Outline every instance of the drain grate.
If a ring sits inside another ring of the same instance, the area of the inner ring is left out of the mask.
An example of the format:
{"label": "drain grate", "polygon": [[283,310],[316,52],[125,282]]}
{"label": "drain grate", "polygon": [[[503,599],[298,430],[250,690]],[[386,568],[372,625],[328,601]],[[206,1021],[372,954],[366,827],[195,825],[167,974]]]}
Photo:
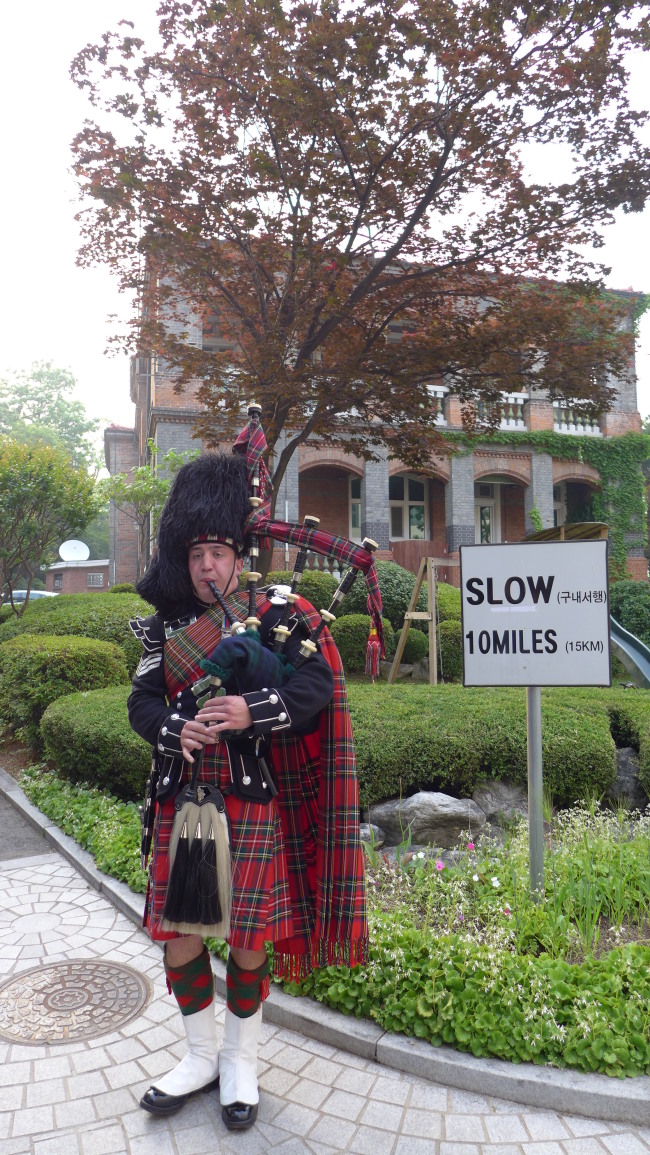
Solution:
{"label": "drain grate", "polygon": [[149,1000],[150,990],[147,980],[129,967],[116,963],[85,960],[73,962],[47,964],[14,976],[0,987],[0,1039],[25,1044],[55,1044],[78,1040],[83,1041],[117,1030],[139,1014]]}

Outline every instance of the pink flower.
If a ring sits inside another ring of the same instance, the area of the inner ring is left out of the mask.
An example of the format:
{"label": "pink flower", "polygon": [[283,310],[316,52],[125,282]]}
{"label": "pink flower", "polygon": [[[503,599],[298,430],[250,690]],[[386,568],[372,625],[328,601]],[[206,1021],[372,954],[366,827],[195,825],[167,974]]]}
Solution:
{"label": "pink flower", "polygon": [[475,848],[475,844],[471,841],[467,843],[467,849],[472,852]]}
{"label": "pink flower", "polygon": [[511,912],[510,908],[506,906],[503,912],[506,917],[510,917],[511,916]]}
{"label": "pink flower", "polygon": [[458,921],[463,922],[464,920],[464,916],[462,912],[458,914]]}
{"label": "pink flower", "polygon": [[445,865],[443,861],[441,860],[437,860],[435,864],[436,870],[441,872],[444,868],[445,870]]}

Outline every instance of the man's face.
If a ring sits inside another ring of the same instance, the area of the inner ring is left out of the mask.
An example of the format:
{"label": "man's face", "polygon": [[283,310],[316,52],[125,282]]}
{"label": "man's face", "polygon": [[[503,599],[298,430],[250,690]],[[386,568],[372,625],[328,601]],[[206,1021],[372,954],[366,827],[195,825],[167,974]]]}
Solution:
{"label": "man's face", "polygon": [[189,573],[193,588],[197,596],[202,602],[211,603],[215,601],[207,581],[213,581],[225,597],[237,588],[239,576],[243,565],[243,559],[237,556],[232,548],[224,544],[212,542],[206,542],[190,547],[188,561]]}

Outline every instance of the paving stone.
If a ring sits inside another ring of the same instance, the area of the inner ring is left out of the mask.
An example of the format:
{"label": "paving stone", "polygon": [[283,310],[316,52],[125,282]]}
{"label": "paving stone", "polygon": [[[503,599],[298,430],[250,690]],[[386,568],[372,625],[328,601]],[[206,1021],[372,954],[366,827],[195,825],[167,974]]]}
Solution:
{"label": "paving stone", "polygon": [[539,1142],[549,1140],[561,1140],[569,1138],[571,1134],[558,1115],[552,1112],[546,1112],[526,1113],[522,1111],[521,1117],[530,1134],[532,1141]]}
{"label": "paving stone", "polygon": [[15,1113],[12,1130],[12,1138],[27,1135],[33,1136],[41,1132],[52,1131],[54,1127],[53,1109],[51,1104],[32,1108],[26,1108]]}
{"label": "paving stone", "polygon": [[[418,1082],[412,1086],[409,1102],[410,1107],[429,1109],[435,1111],[446,1112],[449,1107],[449,1090],[436,1084],[428,1084],[424,1082]],[[375,1086],[373,1092],[377,1091]]]}
{"label": "paving stone", "polygon": [[140,1094],[135,1095],[131,1088],[122,1088],[105,1094],[95,1096],[93,1100],[98,1118],[108,1120],[115,1117],[119,1119],[123,1113],[130,1112],[139,1101]]}
{"label": "paving stone", "polygon": [[371,1099],[367,1103],[360,1120],[363,1125],[397,1132],[401,1123],[403,1111],[401,1106],[386,1102],[380,1102]]}
{"label": "paving stone", "polygon": [[361,1069],[355,1070],[347,1068],[335,1080],[334,1086],[352,1093],[367,1096],[372,1090],[377,1078],[376,1074],[367,1070]]}
{"label": "paving stone", "polygon": [[80,1149],[78,1136],[71,1132],[65,1135],[59,1135],[43,1139],[34,1143],[34,1155],[78,1155]]}
{"label": "paving stone", "polygon": [[[394,1155],[434,1155],[437,1149],[437,1145],[432,1143],[432,1141],[418,1138],[399,1136],[394,1149]],[[478,1155],[478,1150],[473,1154]]]}
{"label": "paving stone", "polygon": [[336,1088],[322,1105],[321,1111],[342,1120],[357,1121],[366,1104],[365,1098]]}
{"label": "paving stone", "polygon": [[356,1155],[391,1155],[395,1144],[395,1136],[388,1132],[365,1126],[360,1126],[350,1141],[349,1150]]}
{"label": "paving stone", "polygon": [[[600,1139],[592,1137],[583,1137],[570,1140],[563,1141],[562,1146],[567,1155],[606,1155],[606,1149],[601,1144]],[[600,1138],[605,1139],[606,1135]]]}
{"label": "paving stone", "polygon": [[293,1086],[288,1088],[284,1093],[284,1097],[291,1102],[295,1102],[317,1110],[322,1108],[324,1101],[329,1095],[329,1088],[322,1084],[299,1077],[296,1081]]}
{"label": "paving stone", "polygon": [[296,1103],[291,1103],[285,1105],[273,1120],[274,1125],[291,1134],[305,1136],[316,1123],[319,1117],[317,1112],[312,1109]]}
{"label": "paving stone", "polygon": [[142,1072],[139,1066],[134,1062],[128,1062],[115,1067],[109,1067],[104,1070],[105,1077],[112,1090],[127,1086],[132,1086],[142,1080]]}
{"label": "paving stone", "polygon": [[121,1126],[116,1124],[98,1129],[83,1131],[81,1137],[83,1155],[112,1155],[117,1152],[123,1152],[125,1148],[125,1137]]}
{"label": "paving stone", "polygon": [[617,1135],[606,1135],[602,1136],[601,1141],[608,1150],[614,1155],[648,1155],[650,1147],[636,1136],[630,1132],[624,1132]]}
{"label": "paving stone", "polygon": [[458,1142],[441,1141],[439,1147],[440,1155],[479,1155],[481,1148],[476,1144]]}
{"label": "paving stone", "polygon": [[377,1078],[369,1093],[369,1097],[373,1100],[401,1106],[405,1104],[408,1098],[412,1085],[411,1081],[386,1077],[386,1073],[381,1073]]}
{"label": "paving stone", "polygon": [[480,1115],[458,1114],[451,1114],[446,1116],[445,1123],[445,1139],[452,1142],[471,1143],[483,1143],[486,1137],[482,1119]]}
{"label": "paving stone", "polygon": [[26,1107],[33,1107],[60,1102],[65,1098],[64,1081],[60,1078],[47,1080],[30,1084],[26,1089],[27,1094],[26,1103]]}
{"label": "paving stone", "polygon": [[[297,1046],[285,1044],[281,1050],[277,1051],[274,1057],[274,1065],[296,1073],[302,1072],[307,1076],[318,1080],[318,1076],[313,1074],[311,1070],[307,1070],[307,1064],[321,1063],[326,1061],[314,1059],[306,1052]],[[329,1078],[321,1079],[317,1081],[329,1083],[333,1080]]]}
{"label": "paving stone", "polygon": [[[563,1149],[558,1142],[552,1141],[545,1141],[541,1142],[534,1142],[522,1144],[524,1155],[563,1155]],[[492,1155],[492,1148],[490,1154]]]}
{"label": "paving stone", "polygon": [[294,1087],[298,1081],[297,1076],[290,1071],[279,1069],[273,1067],[263,1073],[259,1078],[259,1086],[270,1094],[282,1096],[287,1093],[288,1089]]}
{"label": "paving stone", "polygon": [[443,1116],[439,1113],[409,1107],[405,1112],[401,1130],[403,1134],[423,1138],[438,1139],[442,1138],[442,1126]]}
{"label": "paving stone", "polygon": [[179,1155],[206,1155],[213,1150],[215,1142],[215,1129],[208,1124],[201,1126],[194,1126],[179,1132],[174,1136]]}
{"label": "paving stone", "polygon": [[571,1133],[576,1137],[584,1137],[609,1133],[609,1126],[605,1121],[595,1120],[574,1116],[563,1116],[563,1121]]}
{"label": "paving stone", "polygon": [[74,1127],[97,1122],[97,1117],[92,1098],[75,1101],[63,1102],[54,1104],[54,1110],[57,1128]]}
{"label": "paving stone", "polygon": [[75,1073],[81,1073],[96,1070],[100,1070],[108,1066],[110,1060],[104,1048],[100,1046],[95,1050],[84,1050],[72,1055],[71,1060]]}
{"label": "paving stone", "polygon": [[347,1120],[321,1116],[319,1120],[309,1133],[309,1141],[313,1144],[319,1143],[328,1146],[336,1151],[345,1151],[356,1129],[355,1124]]}
{"label": "paving stone", "polygon": [[520,1118],[516,1116],[502,1115],[500,1116],[483,1116],[484,1122],[487,1133],[490,1142],[510,1142],[521,1143],[529,1141],[529,1135]]}
{"label": "paving stone", "polygon": [[159,1136],[154,1134],[132,1138],[130,1142],[130,1155],[175,1155],[173,1143],[170,1135]]}
{"label": "paving stone", "polygon": [[62,1055],[56,1057],[44,1059],[39,1059],[34,1061],[32,1071],[32,1077],[35,1082],[61,1077],[64,1077],[71,1074],[73,1069],[70,1055]]}
{"label": "paving stone", "polygon": [[70,1099],[77,1099],[89,1096],[100,1096],[106,1092],[108,1087],[104,1074],[102,1070],[92,1070],[81,1074],[69,1077],[66,1081]]}

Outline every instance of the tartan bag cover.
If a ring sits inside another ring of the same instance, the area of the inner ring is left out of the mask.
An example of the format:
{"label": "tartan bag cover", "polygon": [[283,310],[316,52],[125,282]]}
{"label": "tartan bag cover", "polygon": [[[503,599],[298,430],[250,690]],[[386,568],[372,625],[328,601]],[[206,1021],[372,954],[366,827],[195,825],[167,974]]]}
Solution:
{"label": "tartan bag cover", "polygon": [[[274,974],[283,979],[299,980],[315,966],[360,964],[367,962],[368,950],[364,860],[360,840],[356,766],[344,676],[339,654],[327,628],[319,637],[321,652],[332,670],[335,685],[332,700],[321,713],[318,733],[300,737],[281,732],[272,735],[271,756],[280,792],[271,804],[240,803],[245,858],[248,839],[252,858],[258,850],[260,826],[271,819],[271,808],[277,807],[287,876],[277,887],[288,886],[291,918],[277,918],[271,935],[274,945]],[[165,675],[170,686],[185,685],[203,675],[198,661],[218,643],[221,633],[221,610],[211,608],[190,626],[175,632],[165,645]],[[226,761],[222,746],[207,747],[204,762],[212,763],[212,773],[225,784]],[[254,923],[254,909],[260,898],[255,869],[251,863],[249,896],[243,904],[251,927]],[[319,623],[320,615],[301,597],[293,607],[308,630]],[[236,591],[226,600],[245,617],[248,595]],[[264,613],[269,607],[260,593],[258,611]],[[239,802],[229,794],[226,801],[232,819],[231,806]],[[235,929],[231,935],[233,945],[249,945],[235,940]]]}

